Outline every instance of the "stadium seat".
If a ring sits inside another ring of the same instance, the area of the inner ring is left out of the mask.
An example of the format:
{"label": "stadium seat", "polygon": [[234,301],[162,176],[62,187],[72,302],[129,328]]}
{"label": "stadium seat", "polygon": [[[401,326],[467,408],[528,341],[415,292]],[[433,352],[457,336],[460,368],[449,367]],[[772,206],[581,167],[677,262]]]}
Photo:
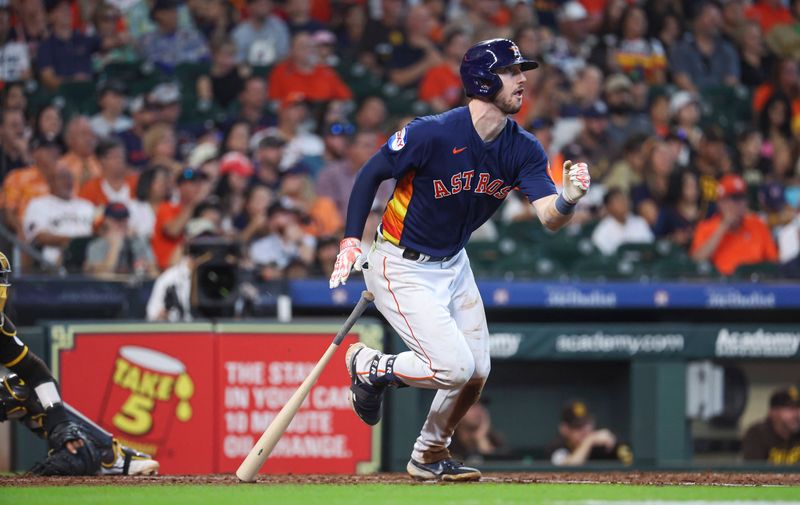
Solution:
{"label": "stadium seat", "polygon": [[712,279],[719,278],[719,273],[711,263],[707,262],[693,262],[686,254],[662,258],[653,264],[651,270],[654,278],[661,280],[689,280]]}
{"label": "stadium seat", "polygon": [[501,235],[511,238],[518,241],[534,243],[539,243],[548,238],[543,226],[538,220],[514,221],[503,225],[500,231]]}
{"label": "stadium seat", "polygon": [[547,236],[547,238],[541,241],[540,246],[543,253],[548,256],[554,258],[558,258],[560,263],[569,270],[571,266],[581,259],[589,256],[596,251],[590,240],[586,238],[577,237],[573,237],[562,232],[556,234]]}
{"label": "stadium seat", "polygon": [[619,246],[617,250],[617,256],[628,261],[639,262],[651,262],[655,260],[659,257],[656,244],[652,243],[626,243]]}
{"label": "stadium seat", "polygon": [[639,280],[647,276],[647,269],[640,263],[627,260],[618,256],[605,256],[598,255],[590,257],[584,258],[576,262],[572,270],[573,274],[582,280],[591,280],[595,281],[610,280]]}
{"label": "stadium seat", "polygon": [[[66,110],[79,112],[87,115],[96,112],[97,108],[97,85],[91,81],[74,81],[61,84],[56,95],[64,100],[64,106]],[[68,112],[65,116],[69,116]]]}
{"label": "stadium seat", "polygon": [[778,264],[773,262],[761,262],[759,263],[740,265],[733,274],[734,279],[752,282],[756,282],[773,280],[777,280],[781,278],[780,268]]}

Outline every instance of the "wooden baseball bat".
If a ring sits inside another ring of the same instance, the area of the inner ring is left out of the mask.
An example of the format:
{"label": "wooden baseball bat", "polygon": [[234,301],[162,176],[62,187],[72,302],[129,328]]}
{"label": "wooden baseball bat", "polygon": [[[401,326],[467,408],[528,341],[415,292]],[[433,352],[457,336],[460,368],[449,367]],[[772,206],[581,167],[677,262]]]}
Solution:
{"label": "wooden baseball bat", "polygon": [[345,336],[365,310],[368,305],[374,300],[374,295],[368,291],[362,291],[360,299],[348,318],[338,332],[332,343],[307,377],[279,412],[250,451],[237,470],[236,475],[241,482],[252,482],[256,480],[256,476],[296,414],[300,407]]}

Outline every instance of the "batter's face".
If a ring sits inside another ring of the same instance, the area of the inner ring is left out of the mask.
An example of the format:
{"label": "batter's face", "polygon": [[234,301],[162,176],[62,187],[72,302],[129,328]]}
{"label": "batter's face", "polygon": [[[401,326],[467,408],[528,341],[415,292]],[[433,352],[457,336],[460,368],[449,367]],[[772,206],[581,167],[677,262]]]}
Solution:
{"label": "batter's face", "polygon": [[516,114],[521,108],[525,83],[526,79],[519,65],[511,65],[513,66],[503,68],[496,71],[503,84],[501,89],[494,98],[493,103],[506,115]]}

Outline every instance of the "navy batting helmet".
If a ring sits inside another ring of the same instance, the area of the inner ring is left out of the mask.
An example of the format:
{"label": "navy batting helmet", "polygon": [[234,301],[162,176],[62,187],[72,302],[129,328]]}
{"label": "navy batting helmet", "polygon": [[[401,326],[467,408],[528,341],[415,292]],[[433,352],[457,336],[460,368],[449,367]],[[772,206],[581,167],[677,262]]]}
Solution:
{"label": "navy batting helmet", "polygon": [[479,42],[471,47],[464,55],[460,68],[461,79],[467,96],[491,98],[502,88],[502,80],[496,75],[496,71],[503,68],[518,64],[522,71],[532,70],[539,66],[537,62],[523,57],[515,43],[507,39],[498,38]]}

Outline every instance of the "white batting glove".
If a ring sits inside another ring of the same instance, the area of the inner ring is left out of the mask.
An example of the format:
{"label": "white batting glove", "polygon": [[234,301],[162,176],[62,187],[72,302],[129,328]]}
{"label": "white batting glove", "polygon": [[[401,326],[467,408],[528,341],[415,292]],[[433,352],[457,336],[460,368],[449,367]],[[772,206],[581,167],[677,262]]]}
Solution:
{"label": "white batting glove", "polygon": [[569,159],[563,163],[563,187],[562,194],[565,200],[569,203],[574,204],[588,192],[591,182],[587,163],[579,163],[573,164]]}
{"label": "white batting glove", "polygon": [[362,257],[361,242],[358,238],[345,238],[340,241],[340,251],[337,256],[333,272],[330,279],[329,284],[330,290],[346,283],[352,269],[360,272],[363,262]]}

